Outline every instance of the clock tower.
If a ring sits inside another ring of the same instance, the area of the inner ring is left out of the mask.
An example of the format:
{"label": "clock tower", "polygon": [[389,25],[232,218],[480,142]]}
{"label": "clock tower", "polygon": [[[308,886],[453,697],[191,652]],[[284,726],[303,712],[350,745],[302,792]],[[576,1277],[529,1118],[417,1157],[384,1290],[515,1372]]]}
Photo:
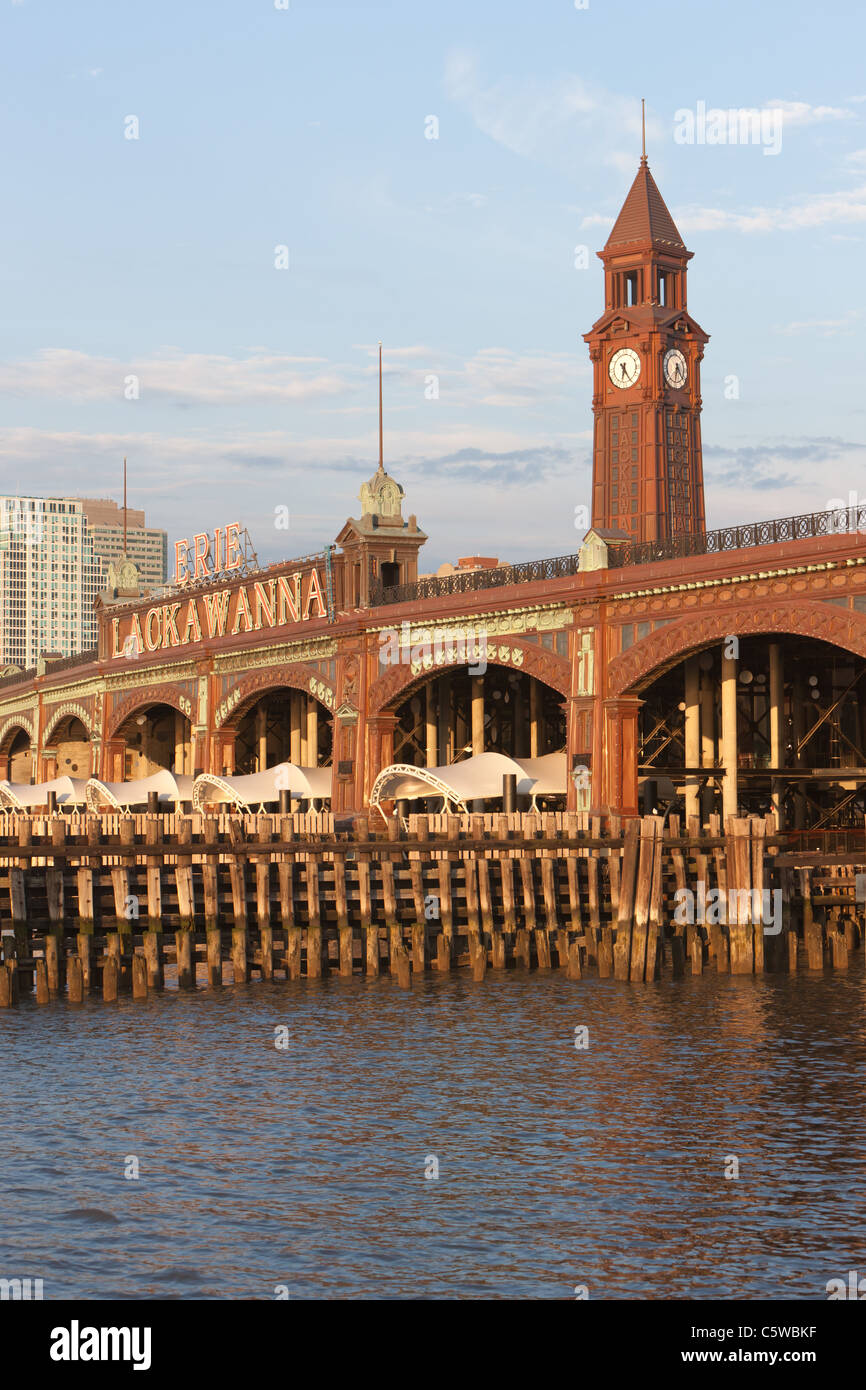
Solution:
{"label": "clock tower", "polygon": [[605,310],[585,338],[594,370],[593,403],[594,414],[592,527],[624,530],[634,541],[653,541],[705,530],[700,423],[700,363],[708,336],[687,312],[687,263],[691,259],[649,169],[644,153],[635,179],[603,250],[598,253],[604,265]]}

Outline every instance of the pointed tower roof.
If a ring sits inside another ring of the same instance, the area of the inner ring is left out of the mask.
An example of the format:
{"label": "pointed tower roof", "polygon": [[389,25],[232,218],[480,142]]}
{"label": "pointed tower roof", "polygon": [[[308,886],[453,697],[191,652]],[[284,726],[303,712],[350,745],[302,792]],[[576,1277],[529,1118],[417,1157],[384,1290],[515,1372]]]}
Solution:
{"label": "pointed tower roof", "polygon": [[603,251],[608,252],[626,248],[632,244],[649,243],[661,250],[673,248],[685,250],[685,245],[649,169],[646,157],[642,156],[636,176]]}

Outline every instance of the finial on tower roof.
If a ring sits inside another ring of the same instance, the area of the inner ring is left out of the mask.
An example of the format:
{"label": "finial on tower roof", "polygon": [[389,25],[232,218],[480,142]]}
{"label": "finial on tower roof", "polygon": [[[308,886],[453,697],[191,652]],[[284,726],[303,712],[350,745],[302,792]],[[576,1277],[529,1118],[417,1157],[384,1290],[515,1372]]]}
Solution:
{"label": "finial on tower roof", "polygon": [[645,99],[641,98],[642,114],[642,148],[641,165],[647,165],[646,146],[645,104]]}
{"label": "finial on tower roof", "polygon": [[379,455],[378,472],[384,472],[383,455],[383,410],[382,387],[382,343],[380,339],[378,347],[379,351]]}

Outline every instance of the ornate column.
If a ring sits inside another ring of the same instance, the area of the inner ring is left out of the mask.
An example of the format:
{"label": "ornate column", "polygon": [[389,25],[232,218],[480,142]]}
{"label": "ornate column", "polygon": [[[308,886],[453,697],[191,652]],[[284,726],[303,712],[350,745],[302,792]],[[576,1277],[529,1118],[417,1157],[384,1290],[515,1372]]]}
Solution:
{"label": "ornate column", "polygon": [[[567,759],[566,806],[569,811],[587,811],[592,803],[593,723],[595,701],[592,696],[571,696],[569,704],[570,714],[567,725]],[[578,772],[585,767],[586,773]]]}
{"label": "ornate column", "polygon": [[396,715],[388,713],[383,713],[367,718],[367,751],[364,801],[368,803],[373,784],[380,772],[394,761],[394,737],[399,722]]}
{"label": "ornate column", "polygon": [[235,750],[236,730],[223,728],[218,730],[213,734],[211,742],[211,765],[209,770],[216,775],[230,776],[234,774],[235,766]]}
{"label": "ornate column", "polygon": [[357,745],[359,721],[359,710],[349,702],[344,702],[336,711],[333,722],[332,787],[332,809],[335,814],[359,808],[356,790],[358,749]]}
{"label": "ornate column", "polygon": [[[643,701],[635,696],[607,698],[603,703],[603,762],[601,779],[593,779],[593,808],[606,809],[622,815],[636,815],[638,808],[638,717]],[[597,789],[601,796],[596,800]]]}
{"label": "ornate column", "polygon": [[123,781],[125,774],[126,739],[116,737],[105,740],[103,745],[101,778],[105,781]]}
{"label": "ornate column", "polygon": [[204,771],[205,766],[207,743],[207,728],[202,725],[194,725],[191,730],[190,743],[190,773],[195,776]]}

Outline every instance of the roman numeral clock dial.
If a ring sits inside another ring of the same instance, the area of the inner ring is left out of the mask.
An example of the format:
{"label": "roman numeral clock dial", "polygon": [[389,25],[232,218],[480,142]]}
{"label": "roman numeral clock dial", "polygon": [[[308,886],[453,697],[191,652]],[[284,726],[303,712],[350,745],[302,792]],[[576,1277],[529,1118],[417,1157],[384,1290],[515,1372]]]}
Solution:
{"label": "roman numeral clock dial", "polygon": [[617,387],[622,389],[633,386],[638,380],[641,369],[641,362],[638,353],[630,348],[623,348],[615,352],[610,359],[609,368],[609,376],[612,383]]}
{"label": "roman numeral clock dial", "polygon": [[667,385],[675,389],[683,389],[687,382],[687,366],[685,357],[680,350],[675,348],[666,351],[663,361],[664,376]]}

